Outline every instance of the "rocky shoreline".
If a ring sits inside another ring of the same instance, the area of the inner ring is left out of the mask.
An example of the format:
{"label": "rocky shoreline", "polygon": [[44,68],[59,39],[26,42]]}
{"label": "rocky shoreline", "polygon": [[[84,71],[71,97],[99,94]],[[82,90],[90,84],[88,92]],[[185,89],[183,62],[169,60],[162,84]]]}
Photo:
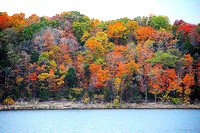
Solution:
{"label": "rocky shoreline", "polygon": [[25,102],[17,102],[13,105],[0,105],[0,110],[59,110],[78,109],[200,109],[200,104],[188,104],[190,105],[182,104],[176,105],[172,104],[162,103],[138,103],[140,104],[134,103],[126,103],[115,105],[111,103],[88,103],[86,104],[78,102],[63,102],[53,101],[49,101],[47,102]]}

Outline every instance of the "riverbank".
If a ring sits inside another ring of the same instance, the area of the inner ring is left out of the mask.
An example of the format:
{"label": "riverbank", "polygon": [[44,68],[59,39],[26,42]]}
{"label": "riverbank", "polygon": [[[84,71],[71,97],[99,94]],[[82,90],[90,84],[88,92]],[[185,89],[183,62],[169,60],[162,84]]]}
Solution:
{"label": "riverbank", "polygon": [[139,103],[141,104],[133,103],[127,103],[115,105],[111,103],[93,103],[83,104],[85,103],[71,102],[50,101],[46,102],[17,102],[13,105],[0,105],[0,110],[58,110],[77,109],[200,109],[200,104],[192,104],[188,105],[184,104],[177,105],[164,103]]}

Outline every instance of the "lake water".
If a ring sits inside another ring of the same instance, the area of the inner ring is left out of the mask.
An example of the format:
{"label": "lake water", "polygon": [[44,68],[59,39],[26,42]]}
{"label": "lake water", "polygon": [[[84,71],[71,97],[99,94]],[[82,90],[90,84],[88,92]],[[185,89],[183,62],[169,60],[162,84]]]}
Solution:
{"label": "lake water", "polygon": [[188,110],[178,109],[133,109],[115,110],[109,109],[107,110],[38,110],[16,111],[0,111],[0,133],[7,133],[42,133],[56,133],[71,132],[80,133],[78,132],[95,133],[99,132],[106,133],[118,132],[131,133],[171,133],[169,132],[176,133],[200,133],[200,110],[194,110],[186,109]]}

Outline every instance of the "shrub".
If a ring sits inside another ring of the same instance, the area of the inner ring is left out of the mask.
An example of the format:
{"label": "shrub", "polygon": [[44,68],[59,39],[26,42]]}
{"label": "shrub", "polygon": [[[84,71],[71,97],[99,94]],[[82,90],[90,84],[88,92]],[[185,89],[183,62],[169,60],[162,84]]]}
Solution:
{"label": "shrub", "polygon": [[111,105],[109,102],[106,106],[106,107],[110,107]]}
{"label": "shrub", "polygon": [[104,95],[102,94],[100,95],[94,94],[94,98],[96,102],[99,102],[104,101]]}
{"label": "shrub", "polygon": [[3,100],[3,104],[6,105],[10,105],[14,104],[14,100],[10,97],[8,96],[7,98]]}
{"label": "shrub", "polygon": [[178,104],[180,101],[180,99],[178,98],[172,98],[172,103],[174,104]]}
{"label": "shrub", "polygon": [[114,104],[118,104],[119,103],[119,99],[115,99],[114,102]]}
{"label": "shrub", "polygon": [[84,94],[84,90],[81,88],[77,88],[79,87],[75,88],[71,88],[69,89],[69,93],[71,96],[70,100],[71,98],[75,98],[76,100],[80,100],[80,99],[83,95]]}
{"label": "shrub", "polygon": [[119,107],[119,105],[118,104],[114,104],[114,107]]}
{"label": "shrub", "polygon": [[90,99],[89,98],[85,98],[84,101],[85,104],[87,104]]}

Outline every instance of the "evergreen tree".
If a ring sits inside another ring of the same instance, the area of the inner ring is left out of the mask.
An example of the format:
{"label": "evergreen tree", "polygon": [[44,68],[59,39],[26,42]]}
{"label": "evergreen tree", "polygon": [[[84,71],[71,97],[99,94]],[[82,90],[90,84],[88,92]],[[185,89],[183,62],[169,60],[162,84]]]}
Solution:
{"label": "evergreen tree", "polygon": [[64,80],[69,88],[76,87],[78,86],[78,79],[76,75],[75,69],[72,67],[71,66],[65,76]]}

